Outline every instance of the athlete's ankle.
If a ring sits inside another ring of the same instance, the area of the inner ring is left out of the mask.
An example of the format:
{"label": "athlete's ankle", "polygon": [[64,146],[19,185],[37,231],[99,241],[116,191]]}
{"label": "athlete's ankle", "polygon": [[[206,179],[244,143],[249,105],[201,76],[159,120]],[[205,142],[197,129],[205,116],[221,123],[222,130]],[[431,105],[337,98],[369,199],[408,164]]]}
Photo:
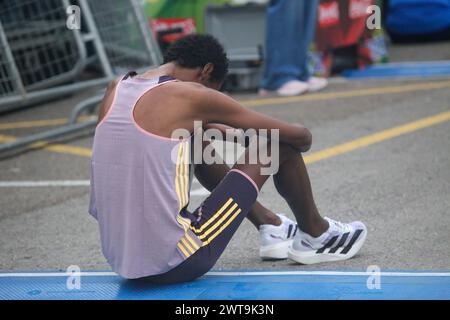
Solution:
{"label": "athlete's ankle", "polygon": [[261,225],[267,225],[280,226],[282,223],[282,221],[280,217],[276,214],[270,211],[268,211],[261,217],[263,217]]}
{"label": "athlete's ankle", "polygon": [[268,219],[269,224],[276,226],[280,226],[282,224],[282,220],[281,219],[278,215],[274,214],[272,214]]}
{"label": "athlete's ankle", "polygon": [[324,219],[320,217],[320,218],[315,220],[315,221],[299,223],[299,226],[300,230],[314,238],[317,238],[324,234],[329,228],[329,223]]}
{"label": "athlete's ankle", "polygon": [[247,217],[254,225],[258,230],[260,226],[265,225],[271,225],[278,226],[282,224],[282,221],[279,216],[274,213],[271,211],[261,206],[257,208],[253,208],[250,212]]}

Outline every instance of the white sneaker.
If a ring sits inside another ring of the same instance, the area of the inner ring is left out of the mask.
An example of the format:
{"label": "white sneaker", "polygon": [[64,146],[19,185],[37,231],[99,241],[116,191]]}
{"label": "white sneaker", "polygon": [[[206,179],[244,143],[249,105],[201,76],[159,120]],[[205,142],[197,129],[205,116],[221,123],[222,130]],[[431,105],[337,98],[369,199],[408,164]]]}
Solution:
{"label": "white sneaker", "polygon": [[310,87],[307,82],[305,82],[297,80],[291,80],[286,83],[275,91],[272,91],[264,89],[260,89],[258,94],[262,97],[266,97],[274,94],[280,96],[293,96],[300,95],[307,92],[308,91]]}
{"label": "white sneaker", "polygon": [[310,87],[307,82],[305,82],[297,80],[293,80],[286,83],[278,89],[277,90],[277,94],[280,96],[293,96],[300,95],[307,92],[308,91]]}
{"label": "white sneaker", "polygon": [[291,220],[284,215],[278,214],[282,222],[281,225],[277,226],[266,224],[268,225],[262,225],[259,227],[260,239],[260,247],[259,254],[262,259],[286,259],[288,256],[288,250],[291,245],[293,241],[294,237],[298,231],[297,223]]}
{"label": "white sneaker", "polygon": [[346,260],[352,258],[361,248],[367,236],[367,228],[363,223],[358,221],[349,223],[349,224],[338,222],[328,218],[324,218],[329,222],[330,228],[323,234],[317,238],[312,237],[299,229],[293,243],[288,252],[288,257],[293,261],[304,264],[313,264],[322,262]]}
{"label": "white sneaker", "polygon": [[308,81],[307,80],[308,87],[308,91],[311,92],[316,92],[321,90],[325,88],[328,84],[328,80],[324,78],[316,77],[310,77]]}

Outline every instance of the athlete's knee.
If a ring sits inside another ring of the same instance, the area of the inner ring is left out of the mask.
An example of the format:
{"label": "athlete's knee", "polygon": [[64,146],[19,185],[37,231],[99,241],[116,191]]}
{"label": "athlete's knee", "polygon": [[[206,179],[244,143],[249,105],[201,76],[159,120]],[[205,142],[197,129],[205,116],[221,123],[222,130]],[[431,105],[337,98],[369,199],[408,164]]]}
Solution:
{"label": "athlete's knee", "polygon": [[290,158],[299,156],[299,151],[295,150],[291,145],[284,143],[280,143],[279,146],[280,163]]}

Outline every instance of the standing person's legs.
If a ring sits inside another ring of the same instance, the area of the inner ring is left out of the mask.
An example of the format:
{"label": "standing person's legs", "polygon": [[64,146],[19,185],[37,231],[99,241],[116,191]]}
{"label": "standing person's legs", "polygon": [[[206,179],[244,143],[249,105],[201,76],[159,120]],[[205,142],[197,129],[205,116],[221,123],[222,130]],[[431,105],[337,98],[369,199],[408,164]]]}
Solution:
{"label": "standing person's legs", "polygon": [[328,81],[324,78],[319,77],[315,77],[311,74],[311,70],[309,64],[309,54],[311,45],[314,40],[314,37],[316,29],[319,0],[301,0],[304,7],[302,21],[303,22],[298,41],[301,43],[302,51],[306,54],[303,56],[299,56],[299,60],[298,62],[301,69],[299,80],[307,82],[309,92],[315,92],[324,89],[328,85]]}
{"label": "standing person's legs", "polygon": [[317,18],[318,4],[318,0],[296,0],[300,3],[298,4],[302,3],[303,9],[303,15],[300,20],[302,21],[302,25],[298,32],[298,40],[300,48],[299,51],[301,53],[298,57],[298,64],[300,68],[300,73],[299,80],[303,81],[307,81],[311,77],[311,73],[309,67],[308,55],[310,48],[312,41],[313,43],[316,28]]}
{"label": "standing person's legs", "polygon": [[266,42],[266,57],[264,75],[261,83],[261,87],[268,90],[276,90],[285,84],[290,81],[299,79],[303,70],[304,62],[299,63],[302,59],[306,59],[307,52],[305,50],[304,41],[300,38],[304,33],[304,22],[302,21],[305,14],[305,3],[311,0],[272,0],[267,9]]}

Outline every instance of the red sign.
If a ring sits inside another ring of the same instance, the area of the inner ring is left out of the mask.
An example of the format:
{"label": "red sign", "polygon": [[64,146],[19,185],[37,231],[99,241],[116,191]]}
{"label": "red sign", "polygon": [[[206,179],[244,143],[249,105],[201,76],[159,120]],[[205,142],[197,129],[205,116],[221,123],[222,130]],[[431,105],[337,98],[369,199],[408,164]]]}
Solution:
{"label": "red sign", "polygon": [[163,35],[163,40],[168,43],[169,43],[177,39],[186,35],[192,34],[196,32],[196,27],[194,19],[190,18],[160,18],[151,20],[151,28],[155,34],[155,37],[159,32],[180,29],[180,32],[170,33],[164,36]]}
{"label": "red sign", "polygon": [[364,18],[368,17],[367,8],[372,5],[372,0],[350,0],[349,9],[349,17],[352,19]]}
{"label": "red sign", "polygon": [[318,13],[318,23],[320,27],[328,27],[334,25],[339,24],[339,7],[338,2],[334,1],[335,2],[330,2],[320,3]]}
{"label": "red sign", "polygon": [[361,38],[370,33],[366,26],[366,20],[368,15],[367,8],[373,4],[375,0],[321,0],[318,12],[318,26],[316,32],[316,42],[319,50],[324,51],[331,48],[336,48],[348,46],[356,44]]}

